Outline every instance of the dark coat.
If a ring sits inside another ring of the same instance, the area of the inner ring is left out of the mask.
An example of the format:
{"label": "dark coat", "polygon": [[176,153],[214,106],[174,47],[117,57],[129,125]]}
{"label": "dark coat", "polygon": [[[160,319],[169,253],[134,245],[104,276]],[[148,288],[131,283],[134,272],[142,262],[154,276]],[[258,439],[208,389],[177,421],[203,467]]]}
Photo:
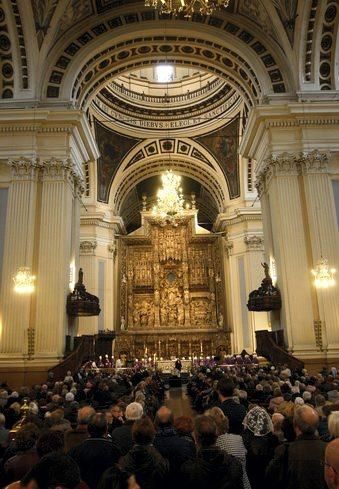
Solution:
{"label": "dark coat", "polygon": [[111,432],[112,441],[118,446],[120,450],[122,455],[126,455],[131,448],[133,447],[134,443],[132,437],[132,431],[133,421],[127,421],[124,425],[116,428]]}
{"label": "dark coat", "polygon": [[7,461],[4,466],[5,474],[5,479],[6,483],[8,483],[20,480],[39,460],[39,457],[37,453],[35,447],[25,452],[19,452],[8,460]]}
{"label": "dark coat", "polygon": [[158,489],[163,487],[169,472],[169,466],[168,461],[164,459],[154,446],[150,445],[145,446],[135,445],[122,460],[121,463],[122,468],[128,472],[134,474],[138,483],[142,489]]}
{"label": "dark coat", "polygon": [[96,489],[99,481],[104,471],[118,462],[121,455],[119,448],[109,440],[105,438],[88,438],[78,445],[71,449],[68,453],[77,463],[79,467],[82,480],[87,483],[90,489]]}
{"label": "dark coat", "polygon": [[221,403],[220,407],[225,415],[229,421],[229,432],[235,434],[241,434],[243,430],[243,426],[242,424],[244,419],[246,415],[246,410],[244,406],[236,402],[232,399],[227,399]]}
{"label": "dark coat", "polygon": [[195,458],[195,448],[189,440],[183,437],[180,437],[173,426],[167,426],[163,427],[159,427],[155,436],[154,443],[155,448],[157,449],[164,458],[168,459],[170,465],[171,471],[175,471],[179,470],[183,462],[191,458]]}
{"label": "dark coat", "polygon": [[87,425],[79,425],[75,428],[65,432],[64,436],[65,444],[65,451],[66,453],[74,447],[78,445],[83,441],[88,438],[89,438],[89,434],[87,429]]}
{"label": "dark coat", "polygon": [[245,430],[242,436],[247,453],[246,460],[246,467],[247,473],[252,489],[265,489],[266,485],[264,484],[265,478],[265,473],[267,466],[274,456],[275,450],[279,443],[279,441],[277,437],[271,433],[264,436],[256,436],[249,430]]}
{"label": "dark coat", "polygon": [[177,487],[181,489],[189,489],[187,488],[202,489],[210,488],[217,489],[243,489],[242,467],[239,460],[216,447],[212,447],[207,449],[203,449],[198,453],[198,457],[193,460],[189,460],[184,463],[181,468]]}
{"label": "dark coat", "polygon": [[293,442],[278,447],[275,452],[275,456],[268,466],[266,473],[267,486],[271,487],[289,489],[326,489],[327,485],[324,479],[324,471],[323,464],[326,446],[325,442],[312,435],[301,435]]}

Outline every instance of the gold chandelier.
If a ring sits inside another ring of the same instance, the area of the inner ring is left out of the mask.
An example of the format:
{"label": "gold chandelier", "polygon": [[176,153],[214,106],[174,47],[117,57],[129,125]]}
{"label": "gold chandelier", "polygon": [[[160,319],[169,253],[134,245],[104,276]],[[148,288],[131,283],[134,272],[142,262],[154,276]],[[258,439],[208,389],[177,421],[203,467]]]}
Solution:
{"label": "gold chandelier", "polygon": [[184,206],[183,191],[181,187],[181,176],[174,174],[171,169],[161,176],[162,186],[157,193],[157,205],[153,207],[152,213],[154,217],[158,217],[161,219],[171,219],[180,215],[181,215],[184,210]]}
{"label": "gold chandelier", "polygon": [[321,257],[312,273],[314,277],[314,285],[318,288],[327,288],[335,285],[334,275],[336,271],[335,269],[329,267],[328,262],[326,258]]}
{"label": "gold chandelier", "polygon": [[202,15],[212,15],[213,11],[218,10],[222,8],[226,8],[229,6],[230,0],[145,0],[145,7],[152,7],[157,10],[158,10],[160,14],[164,14],[178,16],[182,13],[184,17],[190,18],[194,13],[198,13]]}
{"label": "gold chandelier", "polygon": [[19,267],[16,274],[13,278],[14,284],[14,288],[15,292],[23,294],[30,294],[34,292],[35,286],[34,282],[36,278],[35,276],[31,274],[31,271],[29,267]]}

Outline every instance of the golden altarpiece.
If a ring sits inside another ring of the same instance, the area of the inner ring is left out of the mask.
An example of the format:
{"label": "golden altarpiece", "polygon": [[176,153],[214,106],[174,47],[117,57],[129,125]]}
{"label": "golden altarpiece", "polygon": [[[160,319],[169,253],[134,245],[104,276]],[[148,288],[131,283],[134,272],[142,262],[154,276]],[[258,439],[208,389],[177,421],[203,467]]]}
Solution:
{"label": "golden altarpiece", "polygon": [[197,225],[197,209],[185,211],[178,219],[160,222],[149,211],[142,211],[142,227],[127,236],[121,238],[119,254],[120,268],[120,307],[121,325],[116,337],[115,354],[125,354],[130,358],[156,357],[161,358],[205,356],[214,355],[221,350],[230,352],[230,335],[224,323],[222,266],[220,237],[214,235]]}

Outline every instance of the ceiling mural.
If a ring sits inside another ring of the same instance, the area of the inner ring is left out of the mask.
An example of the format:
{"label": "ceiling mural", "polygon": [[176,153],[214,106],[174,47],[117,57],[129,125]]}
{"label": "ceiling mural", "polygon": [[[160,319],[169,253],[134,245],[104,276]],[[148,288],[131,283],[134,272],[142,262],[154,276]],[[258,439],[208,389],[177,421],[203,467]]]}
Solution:
{"label": "ceiling mural", "polygon": [[97,121],[94,121],[96,138],[100,153],[100,157],[97,162],[98,200],[102,202],[108,203],[110,187],[115,174],[121,162],[127,154],[140,140],[127,137],[108,129]]}
{"label": "ceiling mural", "polygon": [[291,44],[293,47],[294,37],[295,23],[296,23],[298,4],[298,0],[272,0],[280,19],[288,37]]}
{"label": "ceiling mural", "polygon": [[231,122],[220,129],[201,137],[193,138],[198,142],[202,144],[214,157],[218,162],[226,178],[231,200],[240,196],[240,189],[239,166],[238,156],[239,136],[239,126],[240,118],[236,116]]}
{"label": "ceiling mural", "polygon": [[31,0],[32,7],[38,44],[40,49],[45,37],[58,2],[58,0]]}

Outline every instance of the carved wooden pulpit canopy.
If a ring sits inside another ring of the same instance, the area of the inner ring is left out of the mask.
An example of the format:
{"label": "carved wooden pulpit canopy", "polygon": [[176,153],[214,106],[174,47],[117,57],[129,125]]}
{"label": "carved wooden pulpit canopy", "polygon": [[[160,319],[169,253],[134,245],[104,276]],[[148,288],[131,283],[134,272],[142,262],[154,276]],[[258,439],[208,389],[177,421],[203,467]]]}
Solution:
{"label": "carved wooden pulpit canopy", "polygon": [[261,311],[268,311],[277,310],[281,309],[282,304],[281,301],[281,295],[279,289],[273,286],[272,278],[269,273],[269,267],[267,263],[261,263],[264,269],[265,275],[260,287],[249,294],[249,298],[247,304],[248,310],[260,312]]}
{"label": "carved wooden pulpit canopy", "polygon": [[73,292],[68,295],[67,300],[66,310],[68,315],[72,317],[89,316],[95,316],[99,315],[100,311],[99,298],[87,292],[84,284],[83,283],[83,271],[81,267],[79,270],[78,281],[75,285]]}

